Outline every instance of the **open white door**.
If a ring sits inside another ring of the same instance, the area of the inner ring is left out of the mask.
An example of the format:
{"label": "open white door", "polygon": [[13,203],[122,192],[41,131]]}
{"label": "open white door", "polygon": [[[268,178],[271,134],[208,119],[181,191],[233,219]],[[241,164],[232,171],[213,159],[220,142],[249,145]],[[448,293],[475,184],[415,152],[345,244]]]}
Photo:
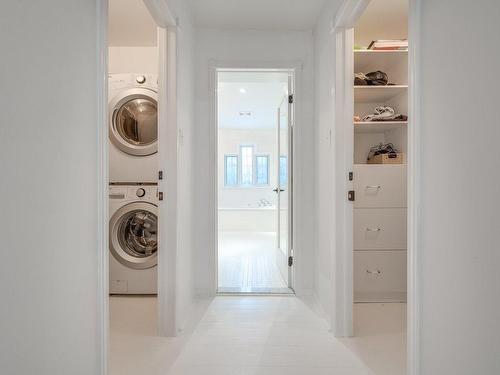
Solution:
{"label": "open white door", "polygon": [[277,219],[276,252],[276,261],[282,277],[290,288],[292,284],[293,250],[292,243],[292,185],[292,122],[293,108],[292,77],[290,76],[288,82],[288,91],[282,100],[277,110],[277,124],[276,128],[277,136],[277,151],[278,159],[276,165],[276,186],[274,191],[277,195],[276,204]]}

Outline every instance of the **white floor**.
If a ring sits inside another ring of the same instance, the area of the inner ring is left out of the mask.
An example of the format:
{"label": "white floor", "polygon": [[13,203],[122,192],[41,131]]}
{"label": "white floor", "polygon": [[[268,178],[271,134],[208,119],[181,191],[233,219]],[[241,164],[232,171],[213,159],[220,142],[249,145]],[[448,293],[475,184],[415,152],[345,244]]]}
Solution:
{"label": "white floor", "polygon": [[287,292],[287,284],[280,274],[276,261],[275,255],[276,251],[276,234],[272,232],[247,232],[219,232],[218,277],[219,292],[261,292],[265,293],[274,292],[280,293]]}
{"label": "white floor", "polygon": [[355,337],[340,340],[358,356],[375,374],[386,375],[404,375],[406,364],[406,303],[361,303],[354,305],[354,315]]}
{"label": "white floor", "polygon": [[111,326],[110,375],[286,375],[361,375],[374,374],[381,375],[404,374],[404,359],[401,355],[404,351],[403,318],[405,305],[391,304],[387,305],[363,304],[355,306],[358,338],[337,340],[328,332],[327,325],[305,302],[294,296],[219,296],[212,301],[193,333],[177,338],[156,337],[156,298],[146,297],[110,297]]}

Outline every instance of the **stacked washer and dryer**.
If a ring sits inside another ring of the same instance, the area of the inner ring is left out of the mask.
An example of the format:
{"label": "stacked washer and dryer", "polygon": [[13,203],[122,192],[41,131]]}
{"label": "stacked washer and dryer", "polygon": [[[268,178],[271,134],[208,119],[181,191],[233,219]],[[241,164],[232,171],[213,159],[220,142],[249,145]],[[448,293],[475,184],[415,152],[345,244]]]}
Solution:
{"label": "stacked washer and dryer", "polygon": [[158,127],[157,123],[158,87],[157,75],[127,74],[110,74],[108,79],[109,89],[109,136],[110,140],[109,153],[109,223],[110,273],[109,288],[110,294],[157,294],[157,262],[158,240],[157,236],[158,214],[158,201],[157,178],[158,169],[157,142]]}

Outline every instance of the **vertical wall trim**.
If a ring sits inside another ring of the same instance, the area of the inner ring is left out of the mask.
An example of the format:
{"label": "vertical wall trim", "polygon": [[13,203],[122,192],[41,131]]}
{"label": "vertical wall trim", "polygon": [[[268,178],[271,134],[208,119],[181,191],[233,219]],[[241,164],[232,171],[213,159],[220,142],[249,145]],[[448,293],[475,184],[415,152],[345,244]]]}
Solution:
{"label": "vertical wall trim", "polygon": [[108,139],[107,112],[108,108],[107,97],[107,79],[108,55],[107,44],[108,0],[96,0],[96,41],[97,75],[96,96],[97,104],[96,118],[97,156],[97,216],[96,220],[97,228],[97,310],[97,334],[98,366],[99,374],[104,375],[108,374],[109,323],[109,282],[108,233]]}
{"label": "vertical wall trim", "polygon": [[210,226],[212,239],[212,251],[210,252],[209,263],[213,265],[210,269],[209,280],[210,287],[208,291],[208,297],[215,297],[218,287],[218,74],[217,63],[214,61],[209,61],[209,92],[210,104],[209,115],[210,121],[209,138],[209,148],[211,163],[210,169],[212,182],[212,195],[210,211],[212,212],[211,218],[212,222]]}
{"label": "vertical wall trim", "polygon": [[348,181],[347,174],[352,170],[353,162],[352,150],[353,146],[352,119],[353,111],[352,65],[353,32],[352,28],[337,27],[334,32],[335,38],[332,42],[335,44],[335,88],[333,105],[335,116],[333,133],[334,137],[332,157],[331,163],[334,171],[331,185],[334,192],[334,219],[332,232],[334,236],[331,242],[331,257],[332,261],[331,288],[333,296],[333,302],[331,312],[331,328],[334,335],[338,337],[353,336],[353,264],[352,241],[353,212],[352,203],[347,201],[347,191],[352,188],[352,182]]}
{"label": "vertical wall trim", "polygon": [[166,199],[159,203],[160,223],[159,235],[160,243],[158,258],[158,319],[159,335],[164,336],[176,336],[177,332],[176,301],[177,258],[178,244],[177,232],[178,210],[177,202],[178,150],[177,117],[177,85],[176,80],[177,74],[176,57],[177,59],[176,31],[175,27],[158,28],[159,62],[159,106],[158,110],[159,142],[159,153],[160,169],[164,171],[164,179],[159,182],[158,186],[159,190],[164,192]]}
{"label": "vertical wall trim", "polygon": [[421,97],[420,74],[421,38],[420,34],[421,22],[421,0],[409,0],[409,49],[408,53],[409,71],[409,96],[408,137],[408,237],[407,283],[408,287],[407,324],[407,369],[408,375],[420,375],[420,342],[421,320],[421,258],[420,251],[421,225],[420,199],[421,195]]}

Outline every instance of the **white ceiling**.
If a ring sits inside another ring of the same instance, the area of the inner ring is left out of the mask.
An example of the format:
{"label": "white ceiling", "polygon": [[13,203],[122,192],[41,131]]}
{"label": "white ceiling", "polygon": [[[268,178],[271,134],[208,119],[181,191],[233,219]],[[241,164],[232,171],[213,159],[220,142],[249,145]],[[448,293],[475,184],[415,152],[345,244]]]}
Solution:
{"label": "white ceiling", "polygon": [[108,12],[109,16],[108,41],[109,46],[155,46],[157,43],[157,27],[154,21],[142,0],[109,0],[109,8]]}
{"label": "white ceiling", "polygon": [[[218,91],[218,110],[219,122],[218,126],[222,128],[245,129],[270,129],[276,127],[277,118],[277,109],[280,103],[287,93],[288,77],[287,73],[253,73],[225,72],[219,74]],[[245,115],[240,115],[240,112],[250,112],[251,116]]]}
{"label": "white ceiling", "polygon": [[230,29],[281,30],[307,30],[313,28],[319,16],[325,2],[325,0],[188,0],[191,6],[191,9],[194,15],[195,22],[198,27]]}
{"label": "white ceiling", "polygon": [[356,25],[355,30],[355,44],[366,48],[372,40],[383,39],[405,39],[408,35],[408,0],[371,0],[365,11]]}

